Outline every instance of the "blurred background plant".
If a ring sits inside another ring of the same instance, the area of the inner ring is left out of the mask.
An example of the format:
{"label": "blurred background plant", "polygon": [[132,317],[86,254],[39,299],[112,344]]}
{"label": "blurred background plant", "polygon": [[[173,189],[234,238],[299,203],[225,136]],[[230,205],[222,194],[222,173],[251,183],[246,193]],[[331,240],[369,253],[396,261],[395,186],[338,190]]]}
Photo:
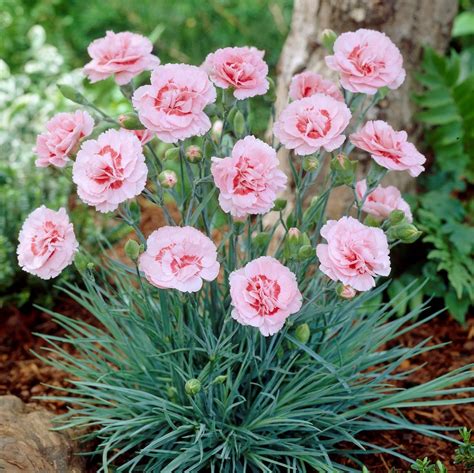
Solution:
{"label": "blurred background plant", "polygon": [[[461,1],[461,10],[455,20],[452,35],[452,49],[443,56],[426,47],[420,70],[416,77],[422,90],[412,98],[421,108],[417,118],[424,126],[425,147],[431,162],[428,172],[419,177],[419,194],[411,198],[410,203],[414,211],[415,223],[425,233],[418,245],[410,249],[410,257],[401,247],[396,258],[401,274],[392,284],[388,291],[389,299],[399,292],[407,292],[406,287],[415,279],[426,278],[427,282],[422,292],[408,303],[415,307],[423,298],[434,297],[447,307],[450,314],[461,323],[465,322],[466,316],[474,301],[474,203],[473,194],[474,172],[474,11],[473,1]],[[406,313],[406,307],[398,306],[399,315]],[[413,261],[414,253],[418,257]]]}

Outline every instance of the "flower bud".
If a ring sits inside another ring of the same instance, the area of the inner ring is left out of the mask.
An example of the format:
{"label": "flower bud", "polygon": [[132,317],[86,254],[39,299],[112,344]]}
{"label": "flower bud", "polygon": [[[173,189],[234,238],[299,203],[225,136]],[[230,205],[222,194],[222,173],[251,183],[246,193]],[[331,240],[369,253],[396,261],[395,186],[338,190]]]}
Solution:
{"label": "flower bud", "polygon": [[338,296],[344,299],[351,299],[356,296],[357,293],[355,289],[350,286],[341,284],[338,284],[337,289],[336,287],[336,292]]}
{"label": "flower bud", "polygon": [[391,225],[395,225],[401,223],[405,218],[405,213],[401,210],[397,209],[392,211],[389,216],[389,221]]}
{"label": "flower bud", "polygon": [[185,385],[185,391],[187,394],[192,396],[198,393],[201,389],[201,383],[198,379],[194,378],[189,380],[188,380]]}
{"label": "flower bud", "polygon": [[171,170],[164,170],[159,174],[158,178],[161,185],[165,188],[172,188],[176,185],[178,181],[177,176],[175,172]]}
{"label": "flower bud", "polygon": [[330,167],[333,172],[334,180],[334,185],[351,185],[353,182],[355,177],[355,173],[357,165],[357,161],[350,160],[345,154],[340,154],[331,161]]}
{"label": "flower bud", "polygon": [[138,118],[138,115],[134,113],[129,113],[120,115],[118,120],[122,127],[123,127],[129,130],[138,130],[145,129],[145,128]]}
{"label": "flower bud", "polygon": [[303,159],[303,163],[302,165],[304,170],[308,172],[312,172],[318,169],[319,165],[319,159],[314,156],[307,156]]}
{"label": "flower bud", "polygon": [[293,227],[288,230],[288,234],[287,237],[289,242],[293,244],[298,244],[301,234],[300,230],[297,228]]}
{"label": "flower bud", "polygon": [[371,215],[367,215],[367,216],[364,221],[364,224],[371,227],[380,227],[381,225],[381,221],[375,217]]}
{"label": "flower bud", "polygon": [[258,232],[253,238],[253,242],[257,247],[264,248],[268,245],[271,239],[271,235],[267,232]]}
{"label": "flower bud", "polygon": [[125,253],[131,260],[135,261],[137,260],[140,253],[140,244],[134,240],[130,239],[125,243],[124,249]]}
{"label": "flower bud", "polygon": [[74,88],[68,85],[62,84],[58,84],[57,86],[62,95],[69,100],[75,103],[82,105],[88,105],[89,103],[87,99],[80,93]]}
{"label": "flower bud", "polygon": [[329,53],[333,53],[333,50],[334,44],[337,38],[337,35],[333,30],[329,29],[324,29],[321,34],[321,42],[324,47]]}
{"label": "flower bud", "polygon": [[79,272],[84,272],[87,268],[88,262],[89,264],[89,260],[83,252],[78,252],[75,256],[74,260],[74,264],[76,268]]}
{"label": "flower bud", "polygon": [[309,325],[307,323],[303,323],[303,324],[298,325],[295,330],[295,338],[302,343],[305,344],[309,341],[311,333]]}
{"label": "flower bud", "polygon": [[178,392],[176,388],[173,386],[168,386],[167,389],[167,395],[171,401],[172,399],[173,401],[177,399]]}
{"label": "flower bud", "polygon": [[215,377],[213,381],[213,384],[223,384],[227,379],[227,375],[220,375],[216,377]]}
{"label": "flower bud", "polygon": [[316,253],[316,250],[310,245],[303,245],[299,248],[298,253],[298,261],[303,261],[310,258],[314,257]]}
{"label": "flower bud", "polygon": [[223,131],[223,121],[221,120],[216,120],[213,124],[211,130],[211,137],[212,137],[214,141],[218,142],[219,141]]}
{"label": "flower bud", "polygon": [[240,137],[241,136],[245,133],[246,126],[245,122],[245,118],[241,111],[237,110],[235,113],[233,120],[233,128],[236,135]]}
{"label": "flower bud", "polygon": [[167,149],[165,153],[164,154],[164,159],[167,160],[177,160],[179,157],[180,151],[178,147],[174,147]]}
{"label": "flower bud", "polygon": [[417,229],[413,224],[402,223],[389,228],[388,233],[390,239],[394,241],[399,239],[401,242],[409,244],[414,242],[421,236],[422,232]]}
{"label": "flower bud", "polygon": [[273,211],[281,211],[285,209],[287,205],[287,200],[285,199],[276,199],[274,203]]}
{"label": "flower bud", "polygon": [[186,155],[187,160],[191,163],[197,163],[201,161],[203,157],[203,155],[202,151],[200,147],[196,145],[191,145],[187,147],[185,155]]}
{"label": "flower bud", "polygon": [[87,269],[91,271],[95,269],[95,266],[93,262],[89,262],[89,264],[88,262],[86,266],[87,268]]}

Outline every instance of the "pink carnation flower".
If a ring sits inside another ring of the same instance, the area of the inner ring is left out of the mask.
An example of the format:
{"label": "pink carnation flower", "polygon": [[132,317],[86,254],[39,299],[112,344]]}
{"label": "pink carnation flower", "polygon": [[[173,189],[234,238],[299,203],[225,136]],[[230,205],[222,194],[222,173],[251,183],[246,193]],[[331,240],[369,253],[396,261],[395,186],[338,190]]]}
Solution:
{"label": "pink carnation flower", "polygon": [[18,261],[23,270],[44,279],[48,279],[58,276],[64,268],[68,266],[74,260],[74,255],[78,248],[78,243],[75,236],[73,228],[65,209],[61,208],[57,211],[50,210],[43,205],[32,212],[24,222],[19,235],[19,244],[17,248]]}
{"label": "pink carnation flower", "polygon": [[[399,190],[393,186],[384,187],[379,185],[367,196],[363,205],[362,210],[369,214],[385,219],[389,217],[390,213],[395,210],[401,210],[405,215],[409,223],[413,220],[410,208],[407,202],[403,199]],[[356,192],[358,200],[361,202],[367,191],[367,186],[365,178],[364,180],[358,181],[356,185]]]}
{"label": "pink carnation flower", "polygon": [[159,288],[173,288],[183,292],[195,292],[200,290],[204,280],[213,281],[217,277],[219,270],[216,247],[210,239],[198,230],[192,227],[180,227],[164,226],[153,232],[148,238],[146,251],[139,258],[139,269],[144,272],[146,279],[153,285]]}
{"label": "pink carnation flower", "polygon": [[229,277],[230,289],[233,308],[231,315],[235,320],[243,325],[257,327],[264,336],[273,335],[283,327],[287,318],[291,315],[299,311],[302,305],[302,296],[298,288],[296,277],[289,269],[274,258],[269,256],[263,256],[250,262],[245,266],[231,273]]}
{"label": "pink carnation flower", "polygon": [[160,140],[169,143],[173,143],[194,136],[200,136],[206,133],[211,127],[211,122],[203,110],[209,104],[214,102],[216,98],[216,92],[206,73],[198,67],[184,64],[168,64],[156,68],[151,75],[151,85],[146,85],[137,89],[133,96],[133,104],[138,113],[140,121],[150,130],[154,131]]}
{"label": "pink carnation flower", "polygon": [[115,210],[119,204],[140,194],[145,187],[147,176],[147,169],[140,141],[134,134],[124,129],[116,130],[111,129],[101,134],[97,140],[89,140],[84,142],[73,166],[73,180],[77,187],[78,196],[86,203],[94,207],[101,212],[107,212]]}
{"label": "pink carnation flower", "polygon": [[85,74],[90,80],[93,83],[103,80],[113,75],[115,76],[115,80],[118,85],[124,85],[128,83],[137,75],[146,70],[150,70],[159,65],[160,62],[158,58],[152,54],[153,45],[150,40],[141,35],[129,32],[124,32],[116,33],[108,31],[105,37],[95,40],[89,45],[88,50],[89,56],[93,59],[83,69]]}
{"label": "pink carnation flower", "polygon": [[345,104],[327,95],[319,93],[297,100],[287,105],[280,115],[273,128],[275,135],[287,149],[294,149],[297,155],[307,155],[317,152],[321,147],[330,152],[341,146],[346,138],[342,133],[351,120],[351,112]]}
{"label": "pink carnation flower", "polygon": [[329,96],[339,101],[344,102],[344,98],[338,86],[331,81],[323,78],[321,75],[311,71],[306,71],[294,76],[291,81],[289,91],[289,95],[292,100],[297,100],[311,96],[317,93],[321,93]]}
{"label": "pink carnation flower", "polygon": [[334,44],[334,54],[325,58],[327,66],[331,69],[337,71],[340,75],[341,86],[352,92],[372,95],[376,93],[378,89],[385,86],[391,89],[396,89],[403,83],[406,74],[403,65],[403,59],[398,48],[385,34],[374,30],[360,29],[354,32],[343,33],[337,38]]}
{"label": "pink carnation flower", "polygon": [[59,113],[47,122],[46,126],[47,132],[41,134],[37,136],[35,151],[39,158],[35,161],[36,167],[45,167],[52,165],[59,167],[64,167],[69,160],[69,155],[75,152],[81,139],[91,134],[94,126],[94,121],[90,115],[85,111],[77,110],[76,112],[70,113]]}
{"label": "pink carnation flower", "polygon": [[267,144],[253,136],[248,136],[236,142],[231,153],[231,157],[222,158],[212,157],[211,171],[216,185],[220,189],[219,201],[221,208],[235,217],[244,217],[250,214],[264,214],[272,208],[277,195],[281,191],[285,189],[287,177],[278,167],[279,163],[274,149]]}
{"label": "pink carnation flower", "polygon": [[390,170],[401,171],[406,170],[414,177],[418,176],[424,169],[423,165],[426,160],[424,156],[418,152],[414,145],[407,141],[407,133],[404,131],[394,131],[392,127],[384,121],[378,120],[374,121],[369,121],[357,132],[350,135],[350,141],[357,147],[370,153],[372,158],[381,166]]}
{"label": "pink carnation flower", "polygon": [[234,96],[239,100],[244,99],[258,95],[263,95],[268,91],[269,83],[267,78],[268,72],[268,67],[263,59],[264,51],[260,51],[253,47],[227,47],[216,51],[208,55],[202,67],[207,71],[211,79],[216,86],[225,89],[229,87],[234,88]]}
{"label": "pink carnation flower", "polygon": [[320,264],[320,270],[334,281],[339,281],[359,291],[366,291],[375,286],[375,276],[388,276],[390,272],[390,263],[388,242],[384,232],[378,228],[365,226],[357,220],[351,217],[343,217],[337,221],[331,219],[321,228],[321,235],[327,240],[327,244],[319,244],[316,249]]}

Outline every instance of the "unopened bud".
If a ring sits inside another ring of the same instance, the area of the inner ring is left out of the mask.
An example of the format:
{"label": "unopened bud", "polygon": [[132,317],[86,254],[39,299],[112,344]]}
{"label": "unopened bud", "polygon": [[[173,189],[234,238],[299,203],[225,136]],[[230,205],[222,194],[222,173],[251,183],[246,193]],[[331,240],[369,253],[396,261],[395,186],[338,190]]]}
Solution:
{"label": "unopened bud", "polygon": [[381,221],[375,217],[371,215],[367,215],[367,216],[364,221],[364,224],[371,227],[380,227],[381,225]]}
{"label": "unopened bud", "polygon": [[423,233],[417,229],[414,225],[406,223],[402,223],[400,224],[389,228],[388,233],[391,240],[400,240],[401,242],[409,244],[415,242]]}
{"label": "unopened bud", "polygon": [[233,128],[236,135],[240,137],[241,136],[245,133],[245,118],[241,111],[237,110],[235,113],[233,120]]}
{"label": "unopened bud", "polygon": [[57,86],[62,95],[69,100],[75,103],[83,105],[88,105],[89,103],[87,99],[80,93],[74,88],[68,85],[62,84],[58,84]]}
{"label": "unopened bud", "polygon": [[389,221],[391,225],[395,225],[401,223],[405,218],[405,214],[402,210],[398,210],[398,209],[392,211],[389,216]]}
{"label": "unopened bud", "polygon": [[319,165],[319,160],[314,156],[307,156],[303,159],[303,163],[302,165],[304,170],[308,172],[312,172],[318,169]]}
{"label": "unopened bud", "polygon": [[287,200],[285,199],[276,199],[274,203],[274,206],[272,210],[277,211],[281,211],[285,209],[287,205]]}
{"label": "unopened bud", "polygon": [[167,395],[170,400],[175,400],[177,397],[178,393],[177,389],[173,386],[168,386],[167,389]]}
{"label": "unopened bud", "polygon": [[75,268],[80,272],[86,271],[89,260],[82,252],[78,252],[75,256],[74,261]]}
{"label": "unopened bud", "polygon": [[338,284],[337,289],[336,287],[336,292],[338,296],[344,299],[351,299],[356,296],[357,293],[355,289],[350,286],[341,284]]}
{"label": "unopened bud", "polygon": [[298,325],[295,330],[295,338],[302,343],[305,344],[309,341],[311,333],[309,325],[307,323],[303,323],[303,324]]}
{"label": "unopened bud", "polygon": [[176,185],[178,181],[177,176],[175,172],[171,170],[164,170],[159,174],[158,178],[161,185],[165,188],[172,188]]}
{"label": "unopened bud", "polygon": [[337,34],[332,30],[330,29],[324,29],[321,34],[321,42],[326,50],[331,53],[333,52],[334,44],[337,38]]}
{"label": "unopened bud", "polygon": [[121,126],[129,130],[141,130],[145,128],[138,118],[138,115],[134,113],[126,113],[128,114],[124,114],[120,115],[118,120]]}
{"label": "unopened bud", "polygon": [[266,232],[259,232],[254,236],[253,241],[253,242],[257,247],[264,248],[269,244],[271,238],[271,234]]}
{"label": "unopened bud", "polygon": [[345,155],[341,153],[337,157],[332,160],[330,166],[334,176],[334,185],[351,185],[355,177],[355,173],[357,165],[357,161],[352,161]]}
{"label": "unopened bud", "polygon": [[201,161],[203,157],[203,155],[202,151],[200,147],[196,145],[191,145],[187,147],[186,152],[186,156],[187,160],[191,163],[197,163]]}
{"label": "unopened bud", "polygon": [[194,395],[198,393],[201,389],[201,383],[198,379],[194,378],[189,380],[188,380],[185,385],[185,392],[189,395]]}
{"label": "unopened bud", "polygon": [[174,147],[167,149],[165,153],[164,154],[164,159],[167,160],[177,160],[179,157],[180,151],[178,147]]}
{"label": "unopened bud", "polygon": [[289,242],[292,243],[297,244],[299,241],[301,234],[300,230],[297,228],[293,227],[288,230],[288,235],[287,237]]}
{"label": "unopened bud", "polygon": [[216,377],[215,377],[213,381],[213,384],[223,384],[227,379],[227,375],[220,375]]}
{"label": "unopened bud", "polygon": [[264,100],[268,102],[275,102],[276,98],[276,90],[275,83],[272,78],[268,77],[267,76],[268,83],[269,81],[269,86],[268,90],[264,96]]}
{"label": "unopened bud", "polygon": [[314,257],[316,253],[316,250],[310,245],[304,245],[299,248],[298,253],[298,258],[296,258],[300,261],[303,261],[310,258]]}
{"label": "unopened bud", "polygon": [[211,131],[211,135],[214,141],[218,142],[219,141],[223,131],[223,121],[221,120],[216,120],[212,126]]}
{"label": "unopened bud", "polygon": [[125,243],[124,249],[125,253],[131,260],[135,261],[137,260],[140,253],[140,244],[134,240],[130,239]]}

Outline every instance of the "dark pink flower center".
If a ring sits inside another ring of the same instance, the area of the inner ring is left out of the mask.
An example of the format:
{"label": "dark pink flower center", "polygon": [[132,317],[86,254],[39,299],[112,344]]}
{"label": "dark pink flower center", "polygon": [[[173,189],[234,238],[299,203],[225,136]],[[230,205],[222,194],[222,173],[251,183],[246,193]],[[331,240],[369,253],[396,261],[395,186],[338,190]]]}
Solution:
{"label": "dark pink flower center", "polygon": [[155,107],[171,115],[183,116],[192,113],[194,93],[186,88],[180,88],[170,81],[167,85],[160,89],[155,99],[154,103]]}
{"label": "dark pink flower center", "polygon": [[279,310],[278,299],[281,289],[279,283],[275,280],[270,279],[264,275],[258,275],[251,278],[246,287],[246,290],[250,300],[249,303],[252,308],[261,316],[270,316],[275,314]]}
{"label": "dark pink flower center", "polygon": [[328,133],[331,128],[331,118],[329,113],[326,109],[322,109],[317,111],[317,117],[311,117],[306,115],[298,117],[297,121],[296,126],[299,132],[308,137],[312,139],[316,139],[320,138],[324,136]]}
{"label": "dark pink flower center", "polygon": [[108,184],[108,187],[115,190],[121,187],[123,183],[123,178],[122,157],[120,153],[113,149],[110,145],[107,145],[100,150],[98,154],[103,157],[107,156],[110,157],[111,165],[107,161],[109,160],[104,160],[104,162],[100,163],[92,178],[95,182],[101,185]]}
{"label": "dark pink flower center", "polygon": [[159,251],[155,257],[155,261],[168,264],[174,274],[182,273],[188,277],[194,276],[200,272],[203,268],[202,257],[188,254],[178,255],[173,250],[176,246],[176,244],[170,244]]}
{"label": "dark pink flower center", "polygon": [[255,67],[254,66],[245,62],[240,58],[235,58],[225,62],[222,66],[221,72],[224,78],[230,83],[237,87],[243,85],[248,82],[253,80]]}
{"label": "dark pink flower center", "polygon": [[368,76],[372,75],[379,69],[383,68],[385,65],[384,61],[376,60],[367,50],[367,44],[360,46],[356,46],[351,52],[348,57],[349,61],[353,64],[357,71],[364,76]]}
{"label": "dark pink flower center", "polygon": [[64,239],[62,235],[59,231],[54,223],[50,221],[46,221],[43,226],[44,234],[39,238],[37,234],[32,238],[31,245],[31,250],[34,256],[43,256],[51,247],[58,243],[63,241]]}
{"label": "dark pink flower center", "polygon": [[249,157],[240,157],[236,167],[237,172],[233,180],[234,193],[238,195],[246,195],[250,193],[254,193],[263,192],[266,187],[265,177],[258,171],[255,168],[250,162]]}

